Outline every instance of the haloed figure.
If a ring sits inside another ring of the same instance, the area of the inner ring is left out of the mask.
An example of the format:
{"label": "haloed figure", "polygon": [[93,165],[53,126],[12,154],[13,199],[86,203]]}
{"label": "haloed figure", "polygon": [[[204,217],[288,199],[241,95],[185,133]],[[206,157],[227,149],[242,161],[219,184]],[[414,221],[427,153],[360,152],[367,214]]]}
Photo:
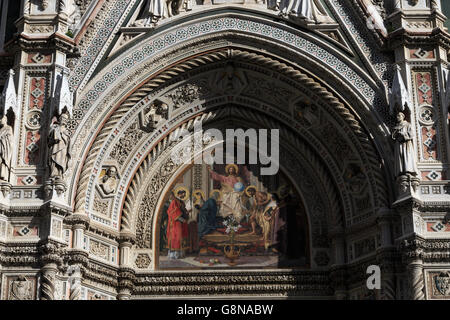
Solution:
{"label": "haloed figure", "polygon": [[216,229],[216,218],[218,210],[218,203],[220,195],[219,191],[215,191],[211,196],[202,206],[199,213],[198,220],[198,234],[200,238]]}
{"label": "haloed figure", "polygon": [[198,221],[199,213],[205,201],[204,198],[204,193],[200,190],[195,190],[193,193],[195,199],[194,206],[189,213],[188,225],[189,237],[189,253],[197,252],[199,249]]}
{"label": "haloed figure", "polygon": [[175,189],[175,199],[172,200],[167,212],[168,216],[167,237],[168,255],[170,259],[180,259],[185,257],[185,252],[188,247],[188,225],[187,221],[189,216],[184,201],[188,199],[188,190],[184,187],[179,187]]}
{"label": "haloed figure", "polygon": [[117,169],[113,166],[109,168],[108,168],[105,175],[102,177],[101,181],[100,186],[105,194],[111,194],[115,192],[116,191],[117,183]]}

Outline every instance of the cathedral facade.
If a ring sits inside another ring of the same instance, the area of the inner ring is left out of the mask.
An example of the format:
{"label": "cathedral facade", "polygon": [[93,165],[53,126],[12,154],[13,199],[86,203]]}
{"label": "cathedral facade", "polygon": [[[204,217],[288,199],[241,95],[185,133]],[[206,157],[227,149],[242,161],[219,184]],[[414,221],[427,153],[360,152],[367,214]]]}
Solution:
{"label": "cathedral facade", "polygon": [[[252,297],[312,299],[450,299],[450,133],[449,129],[450,79],[448,64],[450,41],[445,14],[449,4],[434,0],[0,0],[0,11],[0,294],[0,300],[110,300],[176,298],[229,298]],[[237,141],[237,156],[228,149],[228,141]]]}

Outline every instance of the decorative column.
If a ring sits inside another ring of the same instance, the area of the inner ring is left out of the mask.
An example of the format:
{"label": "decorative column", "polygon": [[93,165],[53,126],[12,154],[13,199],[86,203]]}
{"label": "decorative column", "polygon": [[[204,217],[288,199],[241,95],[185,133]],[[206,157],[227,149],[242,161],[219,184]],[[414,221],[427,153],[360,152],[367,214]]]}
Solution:
{"label": "decorative column", "polygon": [[[410,286],[411,299],[424,299],[424,280],[422,254],[422,234],[425,228],[423,212],[416,209],[423,202],[434,202],[427,207],[427,212],[441,215],[438,208],[446,205],[442,201],[448,184],[449,162],[448,104],[446,100],[445,83],[448,52],[450,48],[450,36],[444,29],[445,16],[441,12],[440,0],[422,1],[398,0],[396,7],[385,20],[389,31],[387,46],[394,51],[396,62],[400,70],[396,70],[390,101],[392,115],[398,117],[391,126],[396,147],[401,146],[404,150],[411,149],[414,157],[405,157],[408,161],[405,166],[417,170],[417,181],[411,183],[412,193],[402,193],[402,188],[408,184],[407,175],[414,176],[410,169],[405,174],[395,175],[399,188],[397,201],[392,204],[401,217],[403,249],[407,251],[403,260]],[[404,165],[401,161],[396,164]]]}
{"label": "decorative column", "polygon": [[119,275],[119,282],[117,300],[129,300],[131,297],[134,288],[135,272],[132,267],[131,260],[131,250],[132,246],[135,241],[135,237],[132,233],[128,232],[121,232],[119,247],[120,256]]}
{"label": "decorative column", "polygon": [[74,264],[76,265],[71,265],[68,270],[69,276],[70,274],[69,281],[70,289],[69,300],[80,300],[81,298],[81,281],[82,277],[81,266],[80,264]]}
{"label": "decorative column", "polygon": [[17,90],[20,94],[17,101],[18,111],[13,125],[15,136],[12,168],[15,174],[11,182],[15,186],[39,189],[44,182],[42,178],[46,174],[47,164],[46,158],[47,150],[47,136],[55,111],[59,110],[61,90],[58,86],[59,81],[68,70],[65,66],[67,57],[77,56],[75,44],[72,38],[66,34],[68,29],[66,0],[60,1],[53,0],[45,1],[38,1],[22,0],[22,16],[15,22],[19,32],[4,50],[15,54],[15,70]]}
{"label": "decorative column", "polygon": [[[448,179],[449,152],[448,147],[449,140],[448,123],[448,103],[445,92],[447,62],[447,54],[450,48],[450,36],[444,30],[444,22],[446,18],[440,10],[440,1],[419,1],[399,0],[397,9],[388,16],[386,22],[391,30],[388,37],[388,45],[395,53],[396,62],[401,70],[400,77],[404,84],[404,90],[395,92],[390,101],[397,99],[398,105],[391,104],[391,111],[397,110],[405,113],[405,120],[410,124],[414,139],[415,159],[417,163],[418,177],[422,185],[426,182],[430,182],[434,185],[445,185],[444,180]],[[407,100],[407,105],[405,108],[405,100]]]}
{"label": "decorative column", "polygon": [[[47,193],[41,208],[40,245],[42,270],[41,271],[41,298],[47,300],[55,299],[55,283],[57,279],[62,247],[66,246],[62,234],[63,220],[72,210],[64,196],[65,189],[64,174],[67,170],[68,150],[70,135],[64,126],[71,114],[72,97],[65,79],[67,73],[66,58],[77,56],[75,43],[68,33],[68,15],[67,0],[55,0],[41,1],[21,0],[21,15],[16,24],[18,32],[5,49],[8,53],[13,53],[15,58],[14,68],[16,89],[19,92],[15,114],[11,118],[14,135],[11,168],[12,173],[10,182],[20,195],[25,194],[30,195],[19,199],[25,207],[29,203],[35,206],[36,201],[42,199],[41,189]],[[46,184],[45,175],[58,181],[50,185]],[[60,151],[66,144],[66,153],[60,152],[56,157],[56,148]],[[64,137],[62,139],[51,139],[56,135]]]}
{"label": "decorative column", "polygon": [[332,286],[334,289],[335,294],[335,299],[342,300],[347,299],[346,273],[345,260],[346,262],[345,253],[345,238],[343,233],[343,229],[340,227],[330,233],[332,238],[333,262],[331,269],[330,275]]}
{"label": "decorative column", "polygon": [[416,235],[408,240],[404,240],[401,248],[404,253],[404,257],[407,264],[408,282],[409,286],[410,298],[412,300],[425,300],[425,286],[423,268],[423,259],[422,261],[424,240]]}
{"label": "decorative column", "polygon": [[39,248],[40,257],[42,266],[41,271],[41,293],[40,300],[54,300],[55,296],[55,289],[56,275],[58,271],[58,265],[62,265],[62,251],[58,243],[49,242],[42,244]]}
{"label": "decorative column", "polygon": [[88,252],[84,248],[84,231],[88,228],[90,221],[89,217],[83,212],[77,212],[66,217],[64,221],[67,224],[72,226],[72,238],[71,247],[67,253],[70,265],[68,269],[70,290],[69,300],[81,300],[81,293],[82,279],[85,269],[88,264]]}
{"label": "decorative column", "polygon": [[378,213],[377,222],[380,230],[381,238],[381,245],[377,252],[377,259],[380,263],[382,287],[381,295],[383,300],[396,300],[396,279],[395,274],[396,268],[395,268],[397,257],[397,249],[393,246],[392,227],[392,223],[394,220],[394,211],[388,208],[381,208]]}
{"label": "decorative column", "polygon": [[421,258],[415,258],[417,259],[412,259],[408,262],[408,266],[407,266],[409,278],[410,294],[411,294],[410,299],[415,300],[424,300],[425,294],[424,296],[424,292],[425,286],[424,285],[423,264]]}

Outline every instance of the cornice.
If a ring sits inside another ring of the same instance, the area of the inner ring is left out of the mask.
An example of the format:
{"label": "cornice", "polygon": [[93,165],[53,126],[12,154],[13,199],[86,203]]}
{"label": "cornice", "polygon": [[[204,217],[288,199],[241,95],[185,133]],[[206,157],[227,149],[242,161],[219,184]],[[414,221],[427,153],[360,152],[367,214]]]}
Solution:
{"label": "cornice", "polygon": [[33,51],[58,50],[64,52],[67,56],[69,58],[79,57],[80,55],[79,51],[74,41],[70,38],[64,35],[58,33],[54,33],[47,37],[31,37],[25,34],[21,34],[17,36],[8,42],[5,46],[10,52],[15,52],[20,50],[29,51]]}

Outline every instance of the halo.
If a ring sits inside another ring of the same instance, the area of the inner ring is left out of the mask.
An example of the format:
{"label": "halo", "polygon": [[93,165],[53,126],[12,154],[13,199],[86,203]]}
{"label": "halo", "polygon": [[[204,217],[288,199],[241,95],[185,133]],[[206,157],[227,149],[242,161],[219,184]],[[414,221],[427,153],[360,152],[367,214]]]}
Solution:
{"label": "halo", "polygon": [[289,194],[291,190],[290,186],[289,186],[285,184],[280,186],[279,186],[276,192],[276,193],[280,200],[281,200],[287,197]]}
{"label": "halo", "polygon": [[204,191],[200,189],[195,189],[197,190],[194,190],[192,194],[194,198],[199,199],[198,195],[196,194],[199,193],[202,195],[203,199],[206,199],[206,196]]}
{"label": "halo", "polygon": [[247,196],[250,197],[251,197],[249,193],[248,192],[249,189],[255,189],[255,193],[256,192],[258,191],[256,187],[257,186],[251,185],[250,185],[244,189],[246,190],[244,191]]}
{"label": "halo", "polygon": [[266,194],[266,200],[263,202],[258,205],[265,205],[269,203],[270,201],[269,193],[268,192],[264,192],[258,191],[258,192]]}
{"label": "halo", "polygon": [[235,173],[238,174],[239,170],[238,166],[235,164],[227,164],[225,167],[225,172],[228,173],[228,169],[231,167],[234,167],[235,169]]}
{"label": "halo", "polygon": [[[174,194],[176,198],[184,201],[188,199],[189,197],[189,190],[185,187],[184,186],[180,186],[174,189]],[[178,192],[181,191],[185,191],[186,194],[184,198],[179,198],[178,196]]]}
{"label": "halo", "polygon": [[219,193],[219,197],[218,200],[221,200],[222,198],[222,194],[221,190],[217,189],[214,189],[210,191],[209,195],[210,199],[216,191],[217,192]]}

